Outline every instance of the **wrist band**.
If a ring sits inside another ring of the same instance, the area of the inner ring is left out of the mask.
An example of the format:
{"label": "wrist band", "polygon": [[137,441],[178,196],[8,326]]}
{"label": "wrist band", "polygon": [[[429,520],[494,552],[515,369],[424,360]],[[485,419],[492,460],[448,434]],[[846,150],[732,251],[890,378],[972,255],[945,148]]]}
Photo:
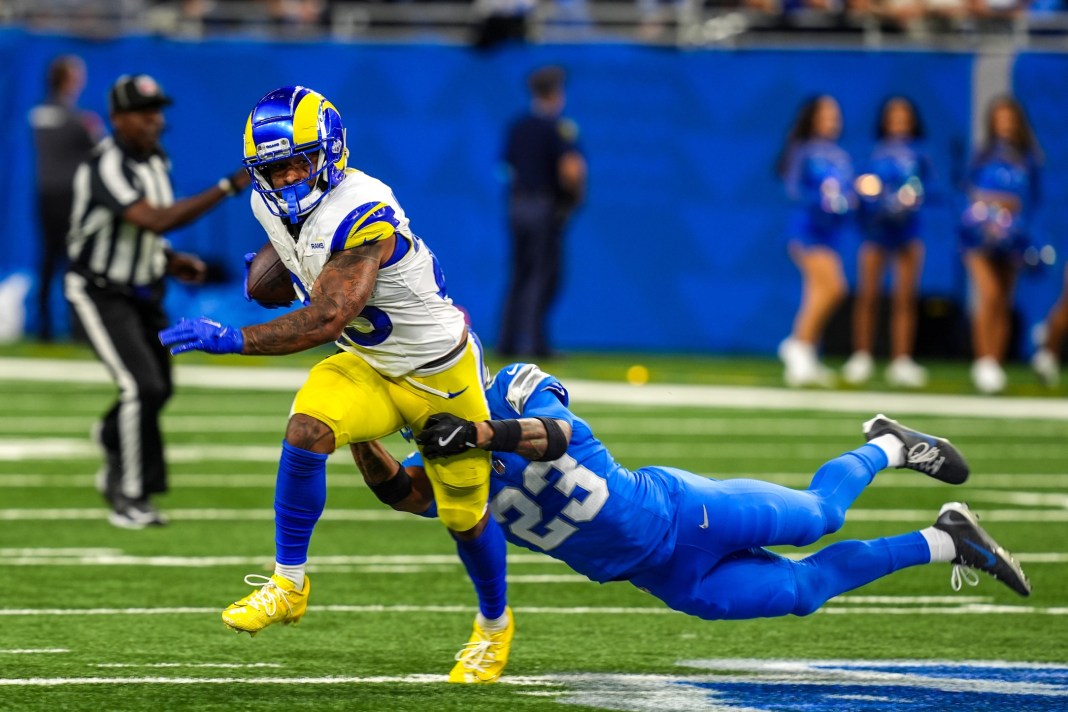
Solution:
{"label": "wrist band", "polygon": [[539,416],[534,417],[541,422],[545,428],[546,432],[547,443],[545,451],[542,456],[534,459],[534,461],[554,461],[565,454],[568,446],[568,440],[565,436],[560,426],[555,419]]}
{"label": "wrist band", "polygon": [[490,450],[501,452],[515,452],[521,440],[522,428],[518,420],[510,419],[506,420],[493,420],[487,421],[493,433],[492,437],[488,445]]}
{"label": "wrist band", "polygon": [[231,180],[227,177],[223,177],[217,182],[216,186],[228,196],[233,196],[237,192]]}

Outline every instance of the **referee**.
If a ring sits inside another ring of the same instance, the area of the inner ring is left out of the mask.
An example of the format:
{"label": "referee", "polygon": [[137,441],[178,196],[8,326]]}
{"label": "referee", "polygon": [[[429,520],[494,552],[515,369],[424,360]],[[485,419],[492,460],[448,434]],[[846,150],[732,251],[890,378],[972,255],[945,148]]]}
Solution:
{"label": "referee", "polygon": [[190,223],[250,183],[243,169],[192,197],[175,201],[169,174],[169,160],[158,142],[165,124],[162,109],[173,102],[151,76],[142,74],[120,76],[109,90],[109,113],[115,136],[102,141],[75,173],[68,253],[71,264],[64,281],[65,293],[95,351],[118,385],[118,399],[94,427],[93,436],[106,454],[96,485],[110,506],[109,523],[133,530],[167,523],[151,503],[150,496],[167,490],[167,474],[158,415],[172,392],[170,356],[156,336],[168,323],[162,305],[166,273],[191,284],[203,281],[207,266],[195,255],[174,252],[161,234]]}

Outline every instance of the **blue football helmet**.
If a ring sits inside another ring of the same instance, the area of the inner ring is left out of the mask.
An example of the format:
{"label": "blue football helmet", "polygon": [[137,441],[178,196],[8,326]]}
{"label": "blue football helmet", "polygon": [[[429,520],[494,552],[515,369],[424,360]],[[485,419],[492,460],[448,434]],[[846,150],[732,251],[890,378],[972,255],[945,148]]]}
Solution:
{"label": "blue football helmet", "polygon": [[[327,193],[344,179],[348,155],[345,132],[339,112],[324,96],[305,87],[281,87],[265,95],[256,105],[248,117],[244,133],[244,164],[252,179],[252,185],[272,214],[296,223],[319,203]],[[309,178],[294,185],[274,188],[265,167],[272,162],[288,159],[301,155],[310,165]]]}

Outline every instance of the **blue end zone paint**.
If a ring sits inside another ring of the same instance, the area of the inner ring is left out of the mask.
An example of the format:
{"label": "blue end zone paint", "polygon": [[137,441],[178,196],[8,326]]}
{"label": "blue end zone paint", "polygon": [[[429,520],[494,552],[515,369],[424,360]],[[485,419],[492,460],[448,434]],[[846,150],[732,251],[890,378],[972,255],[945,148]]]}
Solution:
{"label": "blue end zone paint", "polygon": [[710,692],[709,703],[717,709],[735,709],[781,711],[829,712],[845,709],[860,709],[878,712],[905,709],[918,712],[935,712],[961,706],[961,694],[967,694],[966,708],[970,710],[1048,710],[1068,708],[1068,667],[988,662],[934,663],[919,661],[900,661],[852,663],[829,661],[790,662],[787,666],[770,660],[766,665],[754,664],[752,680],[702,681],[694,685]]}
{"label": "blue end zone paint", "polygon": [[894,685],[863,684],[843,685],[762,683],[711,683],[698,686],[710,690],[709,704],[716,710],[744,709],[748,712],[758,710],[772,712],[841,712],[845,710],[864,710],[868,712],[945,712],[956,709],[974,712],[1002,712],[1009,709],[1022,710],[1064,710],[1068,704],[1068,699],[1030,694],[982,693]]}
{"label": "blue end zone paint", "polygon": [[765,712],[839,712],[843,710],[863,710],[867,712],[941,712],[954,709],[985,712],[1008,710],[1068,710],[1068,666],[1060,664],[1015,663],[998,661],[930,661],[908,660],[876,661],[719,659],[679,661],[678,666],[701,669],[701,674],[672,676],[642,675],[561,675],[558,682],[568,690],[556,699],[559,703],[633,712],[664,712],[668,710],[692,710]]}
{"label": "blue end zone paint", "polygon": [[[1068,667],[1038,668],[1030,668],[983,666],[963,663],[958,665],[920,666],[898,665],[864,665],[850,666],[849,670],[856,670],[940,678],[991,680],[1010,682],[1037,682],[1059,686],[1068,692]],[[818,664],[813,667],[824,667]]]}

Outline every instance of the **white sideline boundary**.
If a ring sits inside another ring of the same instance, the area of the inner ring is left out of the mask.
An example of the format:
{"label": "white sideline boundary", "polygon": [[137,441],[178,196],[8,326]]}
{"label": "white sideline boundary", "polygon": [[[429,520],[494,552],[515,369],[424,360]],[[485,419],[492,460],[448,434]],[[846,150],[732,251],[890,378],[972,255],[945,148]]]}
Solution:
{"label": "white sideline boundary", "polygon": [[[759,387],[655,384],[640,386],[567,378],[567,388],[579,403],[622,404],[649,407],[708,407],[865,413],[920,414],[947,416],[1044,419],[1068,421],[1068,403],[1066,399],[874,392],[841,392]],[[175,380],[178,387],[222,388],[227,390],[294,391],[303,384],[308,370],[290,368],[227,367],[177,364],[175,370]],[[0,381],[94,383],[109,384],[111,380],[101,363],[87,361],[46,359],[4,358],[0,361]]]}
{"label": "white sideline boundary", "polygon": [[[1048,607],[1025,605],[964,602],[957,605],[883,606],[840,605],[830,602],[819,609],[812,615],[941,615],[1031,614],[1057,616],[1068,616],[1068,607]],[[74,609],[69,608],[11,609],[0,608],[0,617],[75,616],[156,616],[193,614],[200,615],[218,614],[219,607],[146,607],[142,608],[96,608]],[[470,614],[474,608],[469,605],[309,605],[309,611],[318,614],[349,614],[356,615],[375,614]],[[685,614],[663,607],[549,607],[525,606],[514,608],[516,615],[575,615],[582,616],[599,615],[614,616],[653,615],[685,616]]]}
{"label": "white sideline boundary", "polygon": [[[0,554],[0,568],[19,566],[102,566],[113,567],[122,566],[176,568],[198,568],[244,566],[258,567],[267,570],[273,562],[269,554],[257,556],[225,555],[219,556],[129,555],[119,551],[112,553],[60,554],[42,553],[24,554],[15,549],[8,549],[12,554]],[[310,567],[378,567],[382,570],[390,569],[395,573],[421,573],[416,567],[460,567],[458,559],[454,555],[430,554],[426,555],[331,555],[317,556]],[[1068,563],[1068,552],[1015,552],[1015,558],[1022,563]],[[508,556],[509,564],[565,566],[558,560],[541,554],[517,553]],[[803,559],[815,551],[781,552],[787,559]]]}
{"label": "white sideline boundary", "polygon": [[[665,710],[713,710],[719,712],[739,708],[734,704],[720,705],[705,687],[716,684],[781,686],[783,696],[797,686],[840,700],[893,700],[884,696],[833,694],[840,685],[865,688],[875,695],[895,694],[895,688],[949,692],[960,694],[998,695],[1000,707],[1019,708],[1020,703],[1034,705],[1034,697],[1047,698],[1039,704],[1042,709],[1054,709],[1056,698],[1068,697],[1063,685],[1039,681],[975,677],[975,671],[1007,669],[1058,674],[1065,668],[1058,664],[993,661],[926,661],[901,660],[879,661],[784,660],[711,660],[679,660],[674,665],[695,670],[681,675],[620,673],[563,673],[533,676],[504,676],[497,685],[542,688],[516,691],[521,695],[541,697],[598,709],[625,709],[637,712],[661,712]],[[0,678],[0,686],[47,687],[100,685],[213,685],[232,684],[261,685],[444,684],[445,675],[427,673],[402,675],[293,677],[104,677]],[[898,666],[935,670],[931,675],[896,672]],[[937,670],[948,666],[958,673],[949,677],[939,676]],[[1026,702],[1017,696],[1029,696]]]}

